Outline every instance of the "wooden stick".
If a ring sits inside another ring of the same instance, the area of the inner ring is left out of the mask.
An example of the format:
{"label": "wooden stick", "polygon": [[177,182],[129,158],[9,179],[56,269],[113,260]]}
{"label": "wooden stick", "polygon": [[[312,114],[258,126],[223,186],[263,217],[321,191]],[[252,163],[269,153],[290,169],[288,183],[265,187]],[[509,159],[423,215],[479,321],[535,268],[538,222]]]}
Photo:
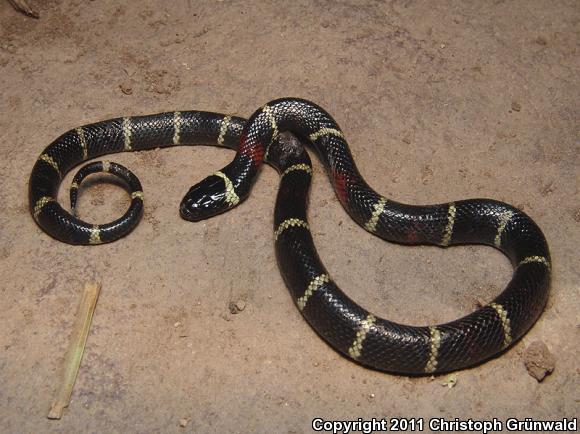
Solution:
{"label": "wooden stick", "polygon": [[60,419],[63,413],[63,409],[69,405],[73,388],[79,369],[92,319],[101,287],[100,283],[86,283],[83,295],[77,314],[76,322],[73,331],[65,360],[62,382],[58,392],[47,417],[50,419]]}
{"label": "wooden stick", "polygon": [[15,9],[31,17],[38,19],[40,16],[38,12],[29,5],[26,1],[27,0],[9,0],[9,1]]}

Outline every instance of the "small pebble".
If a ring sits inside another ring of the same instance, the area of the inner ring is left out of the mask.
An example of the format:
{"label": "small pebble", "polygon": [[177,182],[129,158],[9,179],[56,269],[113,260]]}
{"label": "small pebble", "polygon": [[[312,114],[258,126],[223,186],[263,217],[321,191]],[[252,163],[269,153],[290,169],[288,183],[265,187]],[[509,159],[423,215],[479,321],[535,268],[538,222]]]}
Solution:
{"label": "small pebble", "polygon": [[182,427],[186,427],[190,420],[189,418],[181,418],[179,421],[179,426]]}
{"label": "small pebble", "polygon": [[455,374],[450,374],[443,383],[440,384],[443,386],[445,386],[449,388],[454,388],[457,383],[457,375]]}
{"label": "small pebble", "polygon": [[245,309],[246,305],[245,301],[241,300],[237,300],[239,301],[229,303],[228,308],[231,314],[237,314]]}
{"label": "small pebble", "polygon": [[481,308],[487,305],[487,304],[486,300],[480,297],[477,297],[475,303],[476,308]]}
{"label": "small pebble", "polygon": [[120,84],[119,87],[123,94],[127,95],[131,95],[133,92],[133,91],[132,87],[127,84],[123,83],[124,84]]}
{"label": "small pebble", "polygon": [[521,105],[517,102],[512,102],[511,107],[512,110],[516,112],[520,112],[521,110]]}
{"label": "small pebble", "polygon": [[555,367],[555,358],[549,350],[547,346],[541,341],[533,341],[526,349],[523,354],[524,364],[529,374],[539,382],[543,381],[545,377],[552,373]]}

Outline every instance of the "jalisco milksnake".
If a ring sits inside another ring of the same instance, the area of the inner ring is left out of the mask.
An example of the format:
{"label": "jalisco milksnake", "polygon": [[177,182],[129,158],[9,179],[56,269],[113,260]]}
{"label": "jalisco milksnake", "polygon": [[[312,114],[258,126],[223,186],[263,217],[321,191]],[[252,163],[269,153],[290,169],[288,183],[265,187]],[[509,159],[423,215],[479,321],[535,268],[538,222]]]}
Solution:
{"label": "jalisco milksnake", "polygon": [[[112,153],[178,145],[213,144],[237,150],[236,158],[229,165],[192,187],[182,201],[179,212],[184,219],[197,221],[230,209],[247,198],[259,168],[265,160],[278,169],[281,177],[274,218],[275,247],[280,270],[297,306],[310,325],[336,350],[366,366],[396,373],[420,374],[450,371],[477,364],[503,351],[524,334],[539,317],[547,301],[551,268],[548,244],[538,226],[523,212],[505,203],[487,199],[474,199],[427,206],[406,205],[384,198],[369,187],[359,174],[341,129],[323,109],[305,100],[286,98],[270,102],[254,113],[248,122],[238,117],[206,112],[188,111],[113,119],[73,129],[62,135],[45,149],[34,166],[29,183],[30,210],[40,227],[53,237],[70,244],[95,244],[113,241],[125,235],[135,227],[143,212],[143,196],[138,179],[127,169],[113,163],[95,162],[78,174],[71,190],[73,209],[78,185],[87,174],[102,170],[114,173],[127,183],[132,194],[131,206],[124,216],[109,224],[93,225],[76,218],[61,207],[55,200],[62,177],[74,166],[90,158]],[[317,255],[307,221],[307,204],[312,172],[311,162],[301,143],[292,135],[280,135],[285,131],[291,132],[302,141],[311,143],[324,164],[340,202],[354,220],[368,231],[390,241],[407,244],[432,244],[442,246],[465,244],[487,244],[501,250],[512,262],[514,273],[505,290],[490,303],[460,319],[444,324],[426,327],[408,326],[394,323],[376,316],[356,304],[339,289]]]}

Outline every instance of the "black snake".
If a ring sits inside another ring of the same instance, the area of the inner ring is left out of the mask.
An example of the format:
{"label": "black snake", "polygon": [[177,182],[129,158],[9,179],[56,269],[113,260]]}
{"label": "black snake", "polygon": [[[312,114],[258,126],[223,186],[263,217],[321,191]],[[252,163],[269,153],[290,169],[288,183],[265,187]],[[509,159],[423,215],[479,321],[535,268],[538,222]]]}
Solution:
{"label": "black snake", "polygon": [[[304,100],[287,98],[270,102],[254,113],[248,121],[238,117],[199,111],[170,112],[146,116],[118,118],[84,126],[66,132],[45,149],[33,168],[29,185],[30,209],[41,228],[56,239],[73,244],[98,244],[116,240],[132,230],[143,213],[143,195],[138,179],[122,166],[107,162],[94,162],[83,168],[75,178],[70,192],[73,211],[78,185],[87,174],[105,170],[121,177],[131,189],[132,204],[124,216],[108,225],[92,225],[77,218],[57,204],[56,197],[62,177],[74,166],[90,158],[112,153],[178,145],[213,144],[237,150],[236,158],[229,165],[192,187],[182,201],[179,212],[184,219],[195,221],[206,218],[232,208],[246,198],[263,160],[277,168],[281,177],[274,218],[274,233],[276,253],[281,272],[297,306],[310,325],[336,350],[366,366],[385,371],[412,374],[443,372],[474,365],[503,351],[524,334],[539,317],[547,301],[551,268],[549,250],[541,230],[525,213],[505,203],[486,199],[463,200],[444,204],[420,206],[402,204],[383,197],[370,188],[358,172],[341,129],[327,112],[313,103]],[[513,263],[514,273],[505,290],[490,303],[462,318],[445,324],[422,327],[402,325],[377,317],[356,304],[339,289],[318,257],[307,223],[307,204],[312,172],[311,162],[300,141],[311,143],[324,164],[340,202],[354,220],[368,231],[390,241],[408,244],[432,244],[442,246],[462,244],[486,244],[500,249]]]}

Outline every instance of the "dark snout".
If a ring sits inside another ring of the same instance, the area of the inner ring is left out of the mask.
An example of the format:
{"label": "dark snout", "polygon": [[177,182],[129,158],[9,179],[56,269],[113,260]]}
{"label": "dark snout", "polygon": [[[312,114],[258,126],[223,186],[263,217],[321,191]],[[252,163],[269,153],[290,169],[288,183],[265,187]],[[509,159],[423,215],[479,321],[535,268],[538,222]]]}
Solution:
{"label": "dark snout", "polygon": [[211,175],[200,182],[191,187],[187,194],[183,198],[180,205],[180,214],[183,219],[190,221],[199,221],[211,217],[224,211],[228,208],[225,202],[225,184],[223,179],[215,175]]}

